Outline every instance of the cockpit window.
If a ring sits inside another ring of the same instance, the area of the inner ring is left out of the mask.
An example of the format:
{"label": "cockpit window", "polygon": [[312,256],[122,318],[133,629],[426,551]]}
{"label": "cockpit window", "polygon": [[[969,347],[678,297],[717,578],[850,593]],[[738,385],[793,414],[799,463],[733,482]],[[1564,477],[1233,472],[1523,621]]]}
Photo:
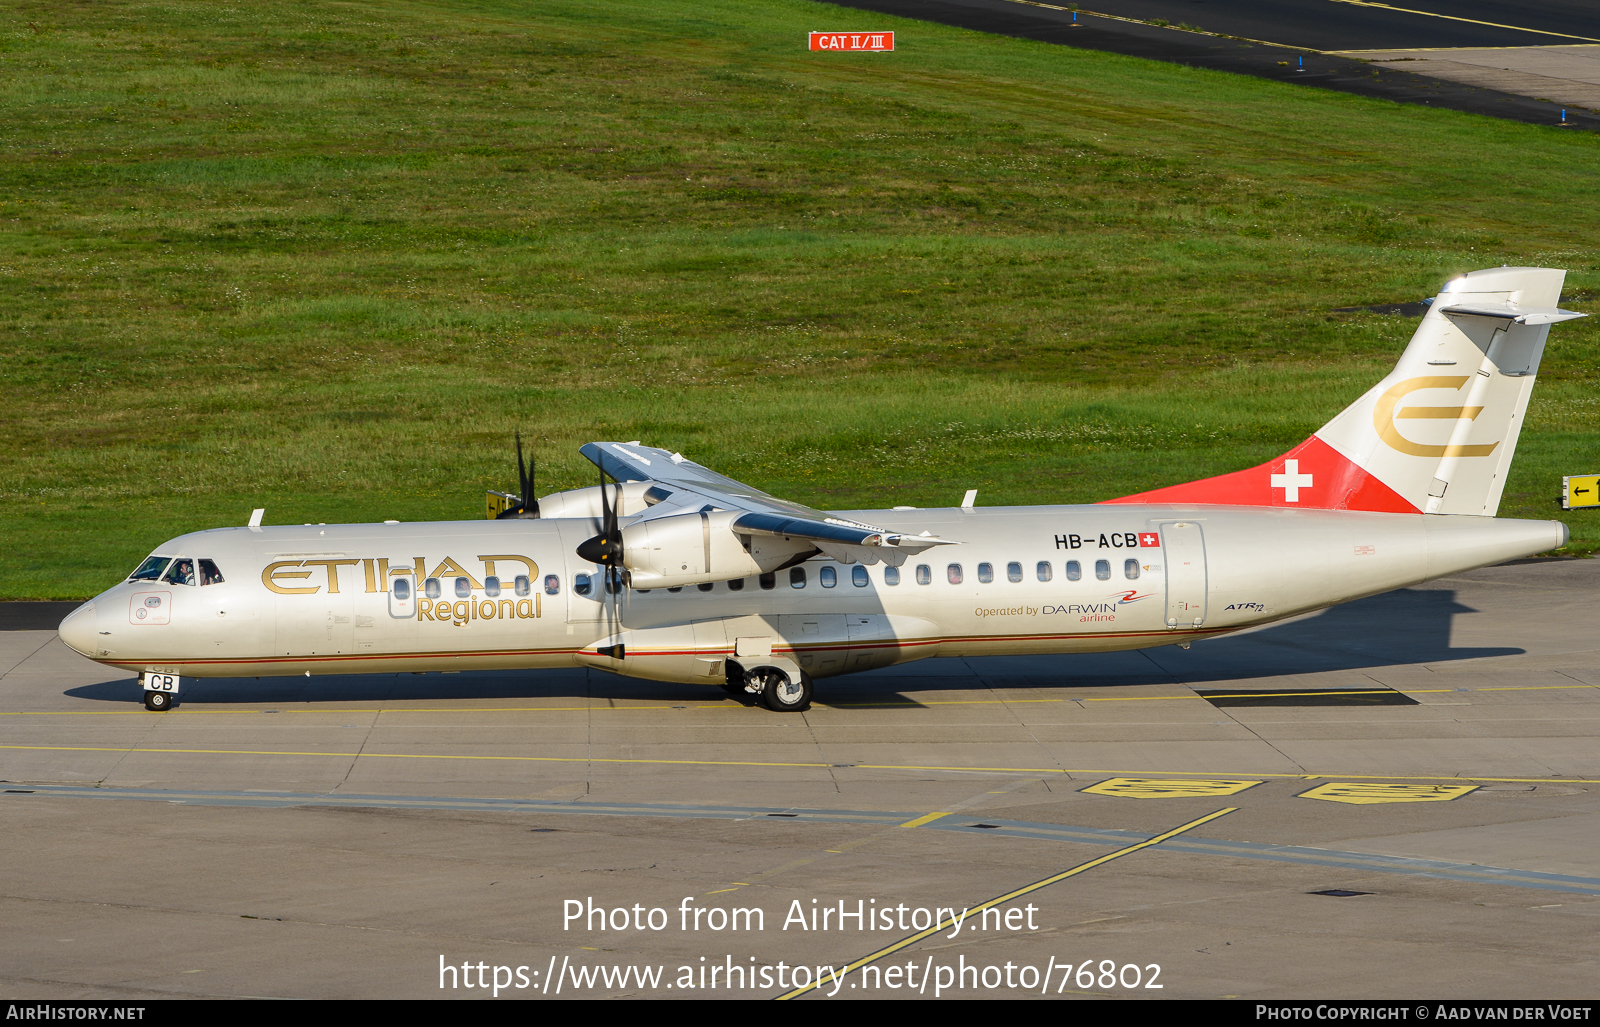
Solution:
{"label": "cockpit window", "polygon": [[177,558],[172,564],[161,580],[167,583],[192,586],[196,584],[195,561],[189,558]]}
{"label": "cockpit window", "polygon": [[133,581],[141,581],[146,580],[151,581],[158,580],[162,572],[166,567],[171,558],[153,555],[146,559],[128,580]]}
{"label": "cockpit window", "polygon": [[224,578],[214,561],[207,559],[199,559],[200,581],[201,586],[223,583]]}

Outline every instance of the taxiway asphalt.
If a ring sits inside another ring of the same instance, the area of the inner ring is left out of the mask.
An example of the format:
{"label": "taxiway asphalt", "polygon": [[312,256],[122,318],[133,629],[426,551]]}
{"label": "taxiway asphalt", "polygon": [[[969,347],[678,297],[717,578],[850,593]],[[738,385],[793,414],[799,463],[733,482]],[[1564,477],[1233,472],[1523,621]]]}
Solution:
{"label": "taxiway asphalt", "polygon": [[[1588,94],[1579,81],[1552,91],[1550,82],[1523,75],[1503,75],[1492,84],[1478,69],[1463,76],[1448,65],[1448,50],[1434,54],[1435,63],[1394,63],[1405,55],[1381,54],[1373,62],[1364,51],[1457,48],[1600,46],[1600,8],[1567,0],[1538,0],[1526,6],[1485,0],[1465,5],[1439,3],[1392,5],[1353,0],[1207,0],[1109,0],[1075,12],[1071,4],[1028,0],[838,0],[839,6],[1082,49],[1097,50],[1405,103],[1455,110],[1558,128],[1600,130],[1600,114],[1557,97]],[[863,13],[844,13],[832,27],[840,30],[884,27]],[[1566,57],[1541,62],[1537,74],[1544,78],[1580,67]],[[918,33],[902,29],[895,59],[914,59]],[[1204,33],[1149,23],[1157,20],[1197,25]]]}
{"label": "taxiway asphalt", "polygon": [[[1226,639],[1106,656],[931,661],[819,683],[819,704],[805,715],[776,715],[709,690],[641,682],[585,671],[192,682],[173,712],[144,712],[133,678],[84,661],[45,630],[0,631],[0,849],[10,870],[0,891],[0,988],[8,998],[299,997],[489,997],[440,980],[440,961],[530,968],[507,997],[775,997],[788,987],[683,988],[681,967],[849,964],[918,935],[916,922],[880,931],[799,928],[793,910],[970,908],[1051,881],[997,905],[993,921],[923,936],[845,977],[836,997],[934,997],[939,967],[995,967],[994,975],[941,997],[1027,997],[1025,966],[1050,997],[1592,997],[1600,949],[1600,672],[1594,604],[1600,561],[1568,560],[1489,568]],[[565,923],[567,899],[611,910],[662,910],[665,928]],[[679,929],[685,909],[762,909],[765,930]],[[593,967],[663,968],[660,985],[581,983]],[[1105,984],[1101,961],[1147,976],[1158,965],[1160,989]]]}

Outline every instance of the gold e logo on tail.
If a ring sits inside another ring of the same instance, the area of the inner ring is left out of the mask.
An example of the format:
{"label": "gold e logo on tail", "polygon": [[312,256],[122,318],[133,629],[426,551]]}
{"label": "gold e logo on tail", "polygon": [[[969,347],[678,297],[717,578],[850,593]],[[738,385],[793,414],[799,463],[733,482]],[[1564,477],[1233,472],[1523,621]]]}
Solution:
{"label": "gold e logo on tail", "polygon": [[1398,419],[1463,420],[1473,421],[1483,410],[1483,406],[1409,406],[1396,412],[1396,408],[1402,398],[1413,392],[1428,389],[1445,389],[1458,390],[1469,380],[1469,376],[1413,377],[1394,385],[1380,396],[1373,411],[1374,428],[1382,441],[1397,452],[1420,457],[1488,456],[1500,443],[1436,445],[1418,443],[1406,438],[1395,423]]}

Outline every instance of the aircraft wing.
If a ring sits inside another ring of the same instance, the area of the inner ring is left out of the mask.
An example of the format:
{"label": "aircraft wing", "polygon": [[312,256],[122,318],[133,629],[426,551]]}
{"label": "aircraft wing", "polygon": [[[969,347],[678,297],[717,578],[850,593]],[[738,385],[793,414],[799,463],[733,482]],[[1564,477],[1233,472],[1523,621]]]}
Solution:
{"label": "aircraft wing", "polygon": [[613,479],[622,482],[650,482],[655,486],[645,494],[651,508],[633,518],[635,522],[685,514],[718,511],[743,511],[728,525],[736,534],[802,541],[844,563],[888,561],[896,565],[908,555],[954,541],[924,534],[908,534],[836,517],[809,507],[777,498],[686,459],[682,455],[637,443],[593,442],[581,447],[580,452]]}

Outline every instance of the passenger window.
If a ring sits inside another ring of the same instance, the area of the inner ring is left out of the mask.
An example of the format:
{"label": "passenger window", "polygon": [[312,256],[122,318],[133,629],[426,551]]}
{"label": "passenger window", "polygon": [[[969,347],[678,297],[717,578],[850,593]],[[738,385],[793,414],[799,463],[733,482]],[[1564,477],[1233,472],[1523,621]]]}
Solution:
{"label": "passenger window", "polygon": [[1129,559],[1125,560],[1124,569],[1125,578],[1129,580],[1137,579],[1140,575],[1140,565],[1137,559]]}
{"label": "passenger window", "polygon": [[1109,561],[1102,559],[1096,561],[1095,570],[1096,578],[1103,581],[1110,579],[1111,574]]}
{"label": "passenger window", "polygon": [[1082,575],[1080,562],[1074,560],[1066,562],[1066,576],[1069,581],[1077,581],[1081,579]]}
{"label": "passenger window", "polygon": [[409,579],[404,577],[396,577],[391,584],[391,591],[394,598],[401,601],[409,600],[411,596],[411,583]]}
{"label": "passenger window", "polygon": [[819,574],[821,586],[825,588],[832,588],[836,586],[837,582],[837,573],[835,568],[830,565],[825,565],[820,569]]}
{"label": "passenger window", "polygon": [[[514,578],[513,589],[515,596],[527,596],[531,594],[532,590],[530,578],[526,575],[519,575]],[[553,595],[559,592],[559,579],[553,575],[546,578],[546,591]]]}
{"label": "passenger window", "polygon": [[790,569],[790,584],[792,588],[800,589],[806,587],[807,581],[807,576],[803,567],[795,567]]}
{"label": "passenger window", "polygon": [[153,581],[158,580],[165,569],[170,559],[162,556],[149,556],[127,580],[134,581]]}
{"label": "passenger window", "polygon": [[714,588],[714,583],[700,583],[696,586],[699,592],[711,592]]}
{"label": "passenger window", "polygon": [[174,561],[162,580],[170,584],[187,585],[192,585],[196,584],[194,561],[187,558],[179,558]]}
{"label": "passenger window", "polygon": [[427,578],[424,583],[424,589],[425,597],[429,599],[437,599],[441,597],[442,593],[442,588],[439,579],[435,578]]}
{"label": "passenger window", "polygon": [[454,591],[457,598],[466,599],[471,597],[472,593],[472,587],[470,579],[465,577],[457,577],[454,583]]}
{"label": "passenger window", "polygon": [[771,573],[760,574],[758,581],[761,589],[766,590],[771,590],[775,588],[776,580],[775,572]]}
{"label": "passenger window", "polygon": [[608,595],[615,595],[619,593],[622,587],[619,573],[615,568],[607,570],[605,577],[605,588]]}
{"label": "passenger window", "polygon": [[730,580],[726,583],[729,590],[735,592],[744,590],[745,584],[745,579],[740,578]]}
{"label": "passenger window", "polygon": [[200,582],[201,586],[223,583],[224,579],[216,565],[212,560],[202,558],[199,562],[200,574]]}
{"label": "passenger window", "polygon": [[1042,582],[1047,582],[1053,579],[1053,565],[1048,561],[1039,561],[1036,567],[1036,575],[1038,580]]}
{"label": "passenger window", "polygon": [[923,585],[927,585],[931,584],[931,568],[926,564],[916,566],[916,584]]}
{"label": "passenger window", "polygon": [[869,577],[868,572],[865,566],[858,564],[852,567],[852,582],[855,587],[866,587],[869,583]]}
{"label": "passenger window", "polygon": [[[560,593],[560,581],[559,576],[553,574],[544,576],[544,590],[547,595],[556,595]],[[523,579],[519,577],[518,594],[523,594],[521,591],[521,583]]]}
{"label": "passenger window", "polygon": [[947,568],[947,577],[950,584],[961,584],[963,580],[963,572],[960,564],[950,564]]}
{"label": "passenger window", "polygon": [[1007,577],[1010,582],[1021,582],[1023,579],[1022,565],[1018,562],[1011,562],[1007,564]]}
{"label": "passenger window", "polygon": [[500,579],[496,576],[489,576],[484,579],[484,591],[486,596],[491,597],[499,597],[501,590],[501,584]]}
{"label": "passenger window", "polygon": [[991,583],[994,577],[992,564],[986,562],[978,564],[978,579],[980,583]]}
{"label": "passenger window", "polygon": [[886,566],[884,572],[884,583],[888,586],[897,586],[900,582],[900,570],[896,567],[890,566]]}
{"label": "passenger window", "polygon": [[575,593],[580,596],[590,596],[592,587],[590,574],[575,574],[573,584]]}

